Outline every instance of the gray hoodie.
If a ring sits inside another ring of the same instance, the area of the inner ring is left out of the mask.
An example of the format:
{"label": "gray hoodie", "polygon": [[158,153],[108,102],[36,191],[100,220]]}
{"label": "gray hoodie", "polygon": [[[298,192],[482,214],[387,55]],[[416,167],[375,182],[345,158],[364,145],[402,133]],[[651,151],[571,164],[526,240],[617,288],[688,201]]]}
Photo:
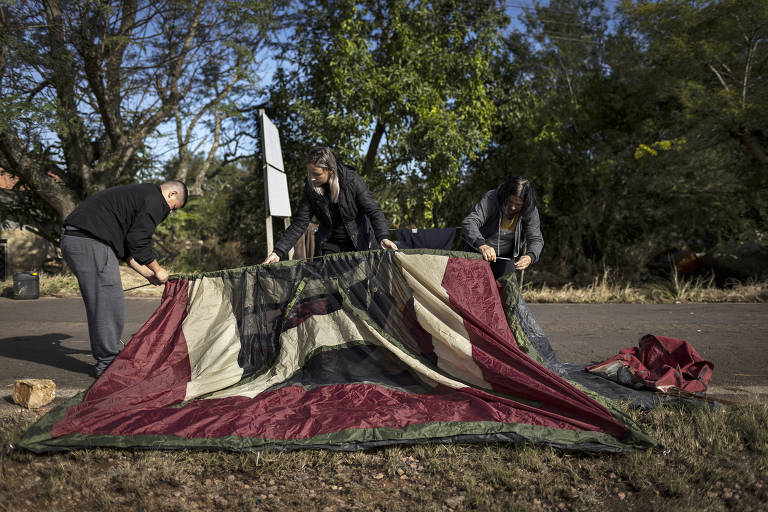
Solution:
{"label": "gray hoodie", "polygon": [[[503,202],[507,198],[500,198],[501,187],[488,191],[462,222],[462,237],[469,246],[476,251],[482,245],[488,245],[494,248],[497,252],[500,245],[500,229],[502,217],[502,208]],[[532,263],[538,261],[544,243],[540,228],[540,221],[538,209],[534,207],[528,211],[522,211],[515,229],[513,258],[520,257],[523,247],[525,247],[525,254],[531,255]]]}

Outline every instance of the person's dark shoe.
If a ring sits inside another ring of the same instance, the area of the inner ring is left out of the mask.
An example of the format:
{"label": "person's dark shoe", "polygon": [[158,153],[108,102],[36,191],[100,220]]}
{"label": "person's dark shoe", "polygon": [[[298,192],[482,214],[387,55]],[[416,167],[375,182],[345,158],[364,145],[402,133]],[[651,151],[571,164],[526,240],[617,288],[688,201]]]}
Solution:
{"label": "person's dark shoe", "polygon": [[98,378],[107,369],[114,359],[114,356],[110,359],[98,359],[91,369],[90,375],[94,378]]}

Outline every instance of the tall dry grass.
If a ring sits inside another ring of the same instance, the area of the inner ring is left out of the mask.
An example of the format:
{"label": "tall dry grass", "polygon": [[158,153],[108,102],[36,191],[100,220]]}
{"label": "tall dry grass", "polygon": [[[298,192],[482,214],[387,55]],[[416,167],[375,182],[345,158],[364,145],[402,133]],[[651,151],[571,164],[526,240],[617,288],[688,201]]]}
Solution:
{"label": "tall dry grass", "polygon": [[[57,274],[39,273],[39,291],[41,297],[79,297],[80,293],[77,279],[70,273]],[[162,295],[164,286],[148,285],[147,280],[125,265],[120,265],[120,271],[123,289],[129,290],[124,294],[131,297],[158,297]],[[12,279],[0,284],[0,297],[13,297],[13,284]]]}
{"label": "tall dry grass", "polygon": [[605,270],[602,275],[595,277],[589,286],[576,288],[569,284],[561,287],[539,286],[527,284],[523,286],[523,296],[528,303],[576,303],[580,304],[629,303],[738,302],[765,302],[768,298],[768,282],[733,282],[723,287],[718,287],[712,277],[684,278],[675,271],[668,280],[639,285],[621,282],[614,278],[610,271]]}
{"label": "tall dry grass", "polygon": [[523,296],[528,303],[640,303],[647,302],[646,298],[639,289],[627,283],[621,284],[612,279],[609,271],[604,271],[601,276],[596,276],[588,286],[582,287],[575,287],[569,283],[561,287],[551,287],[547,285],[536,286],[523,285]]}

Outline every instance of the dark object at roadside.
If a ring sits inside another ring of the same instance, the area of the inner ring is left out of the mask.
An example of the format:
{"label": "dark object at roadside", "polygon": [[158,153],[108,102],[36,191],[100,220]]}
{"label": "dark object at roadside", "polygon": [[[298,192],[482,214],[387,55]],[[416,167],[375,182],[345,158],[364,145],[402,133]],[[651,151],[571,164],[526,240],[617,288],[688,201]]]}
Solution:
{"label": "dark object at roadside", "polygon": [[700,272],[713,274],[718,284],[723,284],[730,280],[736,280],[743,281],[751,279],[763,280],[768,278],[768,247],[753,242],[739,245],[721,245],[704,254],[699,258],[701,262]]}
{"label": "dark object at roadside", "polygon": [[683,275],[696,275],[713,276],[719,286],[733,280],[745,281],[751,279],[768,279],[768,246],[762,246],[757,243],[747,243],[739,245],[724,244],[706,252],[685,251],[670,249],[659,254],[646,264],[650,271],[666,277],[673,271]]}
{"label": "dark object at roadside", "polygon": [[648,269],[662,275],[667,275],[671,272],[676,271],[682,274],[691,274],[697,272],[701,267],[701,262],[700,258],[704,253],[695,253],[691,251],[682,251],[673,249],[669,249],[653,258],[647,265]]}
{"label": "dark object at roadside", "polygon": [[13,299],[35,299],[39,298],[39,276],[37,272],[16,272],[13,277]]}

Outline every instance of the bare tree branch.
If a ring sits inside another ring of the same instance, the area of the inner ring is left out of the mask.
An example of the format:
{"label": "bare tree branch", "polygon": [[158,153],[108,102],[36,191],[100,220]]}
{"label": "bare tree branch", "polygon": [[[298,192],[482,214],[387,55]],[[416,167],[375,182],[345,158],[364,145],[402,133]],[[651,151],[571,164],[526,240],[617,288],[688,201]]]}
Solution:
{"label": "bare tree branch", "polygon": [[710,69],[717,77],[723,87],[726,91],[729,91],[730,89],[722,75],[712,64],[708,64],[708,65]]}
{"label": "bare tree branch", "polygon": [[742,88],[742,93],[741,104],[742,108],[746,108],[747,102],[748,87],[753,64],[757,50],[759,39],[753,31],[749,41]]}

